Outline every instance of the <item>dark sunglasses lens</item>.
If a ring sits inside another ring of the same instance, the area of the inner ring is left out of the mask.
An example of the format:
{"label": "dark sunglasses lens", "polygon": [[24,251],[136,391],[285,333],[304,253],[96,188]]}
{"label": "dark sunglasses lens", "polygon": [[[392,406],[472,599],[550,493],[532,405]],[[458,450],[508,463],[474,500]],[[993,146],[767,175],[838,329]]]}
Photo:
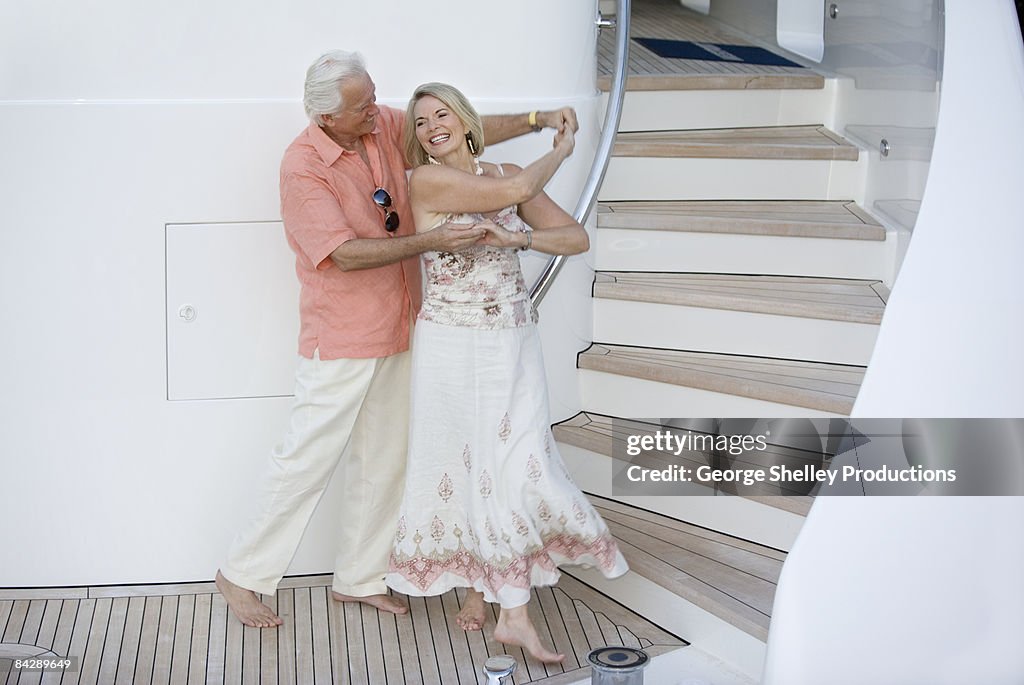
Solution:
{"label": "dark sunglasses lens", "polygon": [[392,203],[392,199],[388,191],[382,188],[379,188],[373,192],[373,199],[375,203],[384,208],[390,207]]}
{"label": "dark sunglasses lens", "polygon": [[386,214],[384,223],[385,227],[388,232],[393,232],[397,230],[400,224],[399,216],[397,212],[391,211]]}

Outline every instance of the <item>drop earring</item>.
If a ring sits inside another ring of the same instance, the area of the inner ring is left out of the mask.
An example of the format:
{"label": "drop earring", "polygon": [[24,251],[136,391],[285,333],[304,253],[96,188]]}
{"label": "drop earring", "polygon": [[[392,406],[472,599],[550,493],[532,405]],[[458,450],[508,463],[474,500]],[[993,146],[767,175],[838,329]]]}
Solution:
{"label": "drop earring", "polygon": [[477,150],[472,133],[468,131],[465,135],[468,146],[470,151],[473,156],[477,155]]}

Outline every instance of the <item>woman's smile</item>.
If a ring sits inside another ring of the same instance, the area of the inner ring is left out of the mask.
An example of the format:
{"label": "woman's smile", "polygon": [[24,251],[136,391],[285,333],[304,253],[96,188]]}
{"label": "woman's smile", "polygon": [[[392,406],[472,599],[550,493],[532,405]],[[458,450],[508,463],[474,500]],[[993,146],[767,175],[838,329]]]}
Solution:
{"label": "woman's smile", "polygon": [[453,151],[458,149],[463,145],[462,141],[465,134],[465,126],[458,116],[454,115],[445,103],[432,96],[425,96],[417,104],[415,108],[416,136],[424,150],[433,156],[440,158]]}

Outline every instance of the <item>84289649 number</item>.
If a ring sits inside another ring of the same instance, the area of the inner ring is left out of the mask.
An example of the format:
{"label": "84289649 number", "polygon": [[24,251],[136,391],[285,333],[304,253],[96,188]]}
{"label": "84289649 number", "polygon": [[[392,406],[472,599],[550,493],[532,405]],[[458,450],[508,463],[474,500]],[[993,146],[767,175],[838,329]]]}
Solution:
{"label": "84289649 number", "polygon": [[0,673],[21,672],[73,672],[78,670],[78,657],[41,656],[8,658],[0,658]]}

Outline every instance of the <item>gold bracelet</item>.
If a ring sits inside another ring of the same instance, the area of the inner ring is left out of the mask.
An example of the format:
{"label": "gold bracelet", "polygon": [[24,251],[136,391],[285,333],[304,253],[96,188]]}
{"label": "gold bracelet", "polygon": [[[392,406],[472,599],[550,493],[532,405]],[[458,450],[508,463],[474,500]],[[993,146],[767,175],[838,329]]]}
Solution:
{"label": "gold bracelet", "polygon": [[538,111],[534,110],[529,113],[528,119],[528,123],[530,127],[533,132],[538,132],[542,130],[542,127],[538,125],[537,119]]}

